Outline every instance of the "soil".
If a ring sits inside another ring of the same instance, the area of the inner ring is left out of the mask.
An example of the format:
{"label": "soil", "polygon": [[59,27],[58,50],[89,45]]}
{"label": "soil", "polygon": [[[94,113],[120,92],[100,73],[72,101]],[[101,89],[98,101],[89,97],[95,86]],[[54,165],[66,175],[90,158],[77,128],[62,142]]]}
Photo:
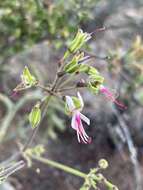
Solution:
{"label": "soil", "polygon": [[[65,132],[64,134],[60,134],[57,141],[49,141],[47,145],[45,145],[47,152],[44,156],[45,157],[52,159],[73,167],[87,173],[92,168],[96,167],[99,159],[104,158],[108,160],[109,164],[109,168],[105,171],[103,171],[104,176],[113,183],[118,186],[120,190],[135,190],[135,182],[133,174],[133,169],[128,157],[128,154],[126,150],[122,154],[117,151],[112,143],[105,134],[104,138],[100,138],[99,135],[93,139],[93,141],[91,144],[87,145],[78,144],[75,134]],[[71,175],[37,162],[34,162],[32,168],[24,169],[22,172],[20,171],[10,178],[9,180],[15,188],[17,190],[61,190],[76,190],[80,188],[83,182],[80,178]],[[40,173],[37,173],[37,167],[39,171],[40,169]],[[101,190],[105,190],[102,187]],[[92,133],[92,131],[89,132]]]}

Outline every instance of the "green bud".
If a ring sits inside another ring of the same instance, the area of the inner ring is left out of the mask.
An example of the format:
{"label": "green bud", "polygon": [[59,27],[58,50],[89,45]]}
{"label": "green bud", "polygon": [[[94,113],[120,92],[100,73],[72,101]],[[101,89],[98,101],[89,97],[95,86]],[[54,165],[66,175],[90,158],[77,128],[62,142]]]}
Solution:
{"label": "green bud", "polygon": [[33,108],[29,115],[29,121],[32,127],[33,128],[37,127],[40,122],[41,118],[41,114],[40,105],[38,104],[36,104]]}
{"label": "green bud", "polygon": [[81,65],[77,63],[84,57],[84,53],[77,53],[68,64],[64,67],[64,71],[68,73],[74,73],[78,71],[80,66]]}
{"label": "green bud", "polygon": [[99,90],[101,84],[103,84],[104,78],[100,75],[93,75],[95,76],[90,76],[89,78],[88,85],[89,91],[90,89],[93,93],[97,94]]}
{"label": "green bud", "polygon": [[87,74],[89,70],[89,66],[85,64],[80,64],[79,71],[79,72],[86,73]]}
{"label": "green bud", "polygon": [[94,76],[99,75],[99,74],[98,70],[94,67],[90,66],[87,74],[90,76]]}
{"label": "green bud", "polygon": [[27,66],[26,65],[21,76],[22,82],[26,88],[28,86],[29,87],[34,86],[37,82],[36,78],[31,74]]}
{"label": "green bud", "polygon": [[79,29],[74,39],[70,44],[68,49],[65,53],[64,55],[64,59],[65,59],[71,54],[69,53],[74,53],[78,51],[91,37],[92,36],[88,33],[84,32],[80,29]]}

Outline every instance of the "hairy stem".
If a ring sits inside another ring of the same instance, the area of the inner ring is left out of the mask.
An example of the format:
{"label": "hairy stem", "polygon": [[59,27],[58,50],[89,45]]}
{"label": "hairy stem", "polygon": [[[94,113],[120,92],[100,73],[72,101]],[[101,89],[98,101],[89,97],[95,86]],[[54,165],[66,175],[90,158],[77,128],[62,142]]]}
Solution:
{"label": "hairy stem", "polygon": [[43,163],[58,169],[62,170],[66,172],[74,175],[85,179],[86,175],[85,173],[81,172],[78,170],[77,170],[65,165],[52,160],[41,157],[35,156],[36,155],[31,155],[31,158],[35,160],[39,161]]}
{"label": "hairy stem", "polygon": [[[47,107],[51,98],[54,93],[55,95],[54,91],[56,87],[57,83],[59,79],[58,74],[58,72],[62,71],[62,70],[64,66],[63,59],[61,59],[60,62],[61,65],[59,69],[56,74],[56,76],[52,85],[51,89],[48,90],[49,89],[45,88],[47,89],[50,95],[48,96],[47,97],[45,101],[45,104],[43,106],[42,119],[44,118],[47,110]],[[35,128],[30,136],[22,149],[22,152],[26,151],[26,150],[33,141],[35,137],[40,126],[41,122],[40,122],[38,126]]]}
{"label": "hairy stem", "polygon": [[[33,141],[35,137],[40,126],[40,123],[33,131],[27,142],[25,144],[22,150],[23,153]],[[51,95],[50,95],[46,98],[45,103],[43,107],[43,111],[42,120],[44,118],[47,110],[47,107],[51,98]]]}

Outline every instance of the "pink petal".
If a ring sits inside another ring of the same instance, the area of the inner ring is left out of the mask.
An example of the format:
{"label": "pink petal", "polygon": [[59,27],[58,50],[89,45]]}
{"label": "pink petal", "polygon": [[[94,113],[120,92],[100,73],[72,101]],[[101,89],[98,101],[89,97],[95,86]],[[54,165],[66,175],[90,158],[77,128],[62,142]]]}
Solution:
{"label": "pink petal", "polygon": [[74,113],[72,117],[71,126],[75,131],[76,129],[77,134],[77,138],[79,143],[82,142],[86,144],[91,142],[91,138],[87,135],[85,131],[82,123],[81,118],[89,124],[90,122],[90,120],[85,116],[78,111],[74,111]]}
{"label": "pink petal", "polygon": [[89,143],[89,141],[91,141],[89,137],[86,133],[83,127],[83,125],[81,121],[80,114],[81,113],[77,113],[76,115],[76,119],[77,125],[76,123],[77,128],[76,131],[77,129],[78,140],[80,143],[79,136],[81,138],[82,142],[86,143],[85,144]]}
{"label": "pink petal", "polygon": [[77,113],[73,114],[71,123],[71,127],[76,130],[77,130],[77,125],[76,118],[76,114]]}
{"label": "pink petal", "polygon": [[77,132],[77,136],[79,144],[81,141],[80,140],[80,136],[78,130]]}

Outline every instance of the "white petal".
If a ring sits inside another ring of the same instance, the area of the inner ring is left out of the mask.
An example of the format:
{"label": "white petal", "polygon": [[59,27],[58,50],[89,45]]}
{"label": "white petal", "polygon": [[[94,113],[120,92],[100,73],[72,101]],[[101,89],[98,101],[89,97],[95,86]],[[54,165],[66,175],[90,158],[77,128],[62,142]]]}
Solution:
{"label": "white petal", "polygon": [[84,134],[80,134],[80,136],[82,140],[85,144],[87,144],[86,140],[83,135]]}
{"label": "white petal", "polygon": [[77,125],[76,118],[76,114],[73,114],[71,123],[71,127],[76,130],[77,130]]}
{"label": "white petal", "polygon": [[80,114],[81,119],[89,125],[90,125],[90,119],[81,113]]}
{"label": "white petal", "polygon": [[73,101],[71,97],[70,96],[66,96],[66,102],[70,111],[72,112],[75,108],[74,102]]}
{"label": "white petal", "polygon": [[77,94],[80,101],[82,109],[84,107],[84,103],[82,97],[78,91]]}
{"label": "white petal", "polygon": [[77,132],[77,136],[79,144],[81,141],[80,140],[80,136],[78,130]]}

